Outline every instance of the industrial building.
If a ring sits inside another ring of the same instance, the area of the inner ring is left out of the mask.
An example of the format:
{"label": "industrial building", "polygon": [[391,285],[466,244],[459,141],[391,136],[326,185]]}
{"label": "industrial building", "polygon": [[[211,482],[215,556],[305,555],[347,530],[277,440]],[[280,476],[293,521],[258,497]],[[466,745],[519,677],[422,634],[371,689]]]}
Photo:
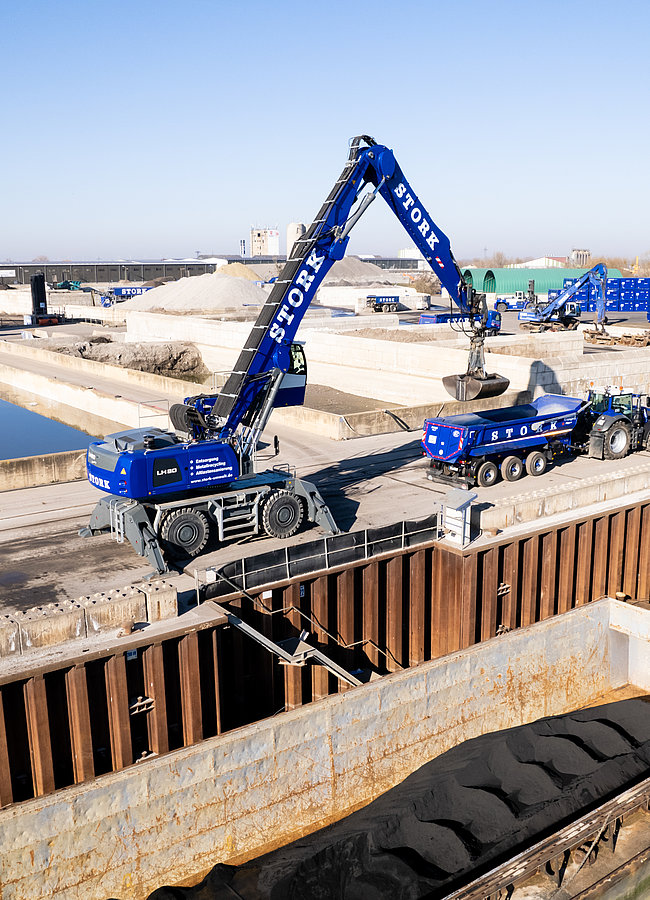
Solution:
{"label": "industrial building", "polygon": [[[536,293],[545,293],[549,290],[559,289],[563,287],[565,278],[578,278],[585,274],[586,269],[558,268],[465,268],[463,274],[465,279],[475,290],[487,293],[506,294],[511,294],[517,291],[528,291],[529,280],[534,280]],[[622,278],[620,270],[611,267],[608,275],[613,278]]]}
{"label": "industrial building", "polygon": [[277,227],[273,228],[252,226],[250,233],[250,252],[253,258],[279,255],[280,251],[279,242],[279,231]]}

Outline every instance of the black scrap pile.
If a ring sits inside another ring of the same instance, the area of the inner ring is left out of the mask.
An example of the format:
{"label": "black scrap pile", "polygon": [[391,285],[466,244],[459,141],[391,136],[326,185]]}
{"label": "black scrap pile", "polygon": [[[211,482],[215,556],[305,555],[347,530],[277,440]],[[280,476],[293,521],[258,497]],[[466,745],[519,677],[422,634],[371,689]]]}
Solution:
{"label": "black scrap pile", "polygon": [[417,898],[440,898],[595,807],[650,774],[650,703],[645,697],[582,710],[467,741],[421,767],[401,783],[358,812],[310,836],[237,867],[218,865],[200,884],[192,888],[160,888],[150,895],[149,900],[262,900],[413,900]]}

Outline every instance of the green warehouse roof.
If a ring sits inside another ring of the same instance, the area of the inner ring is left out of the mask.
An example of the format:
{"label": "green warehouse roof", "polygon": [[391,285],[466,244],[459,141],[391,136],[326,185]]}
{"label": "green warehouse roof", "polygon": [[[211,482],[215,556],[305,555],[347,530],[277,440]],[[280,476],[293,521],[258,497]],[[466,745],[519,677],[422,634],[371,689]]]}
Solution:
{"label": "green warehouse roof", "polygon": [[[589,269],[557,268],[534,269],[514,268],[494,268],[492,269],[465,269],[463,274],[467,282],[470,277],[472,286],[477,290],[488,293],[509,294],[522,290],[527,292],[529,280],[535,279],[535,292],[544,293],[552,289],[563,288],[564,278],[577,278],[583,275]],[[618,269],[611,268],[608,272],[608,276],[614,278],[623,277]],[[482,273],[482,284],[479,282]]]}
{"label": "green warehouse roof", "polygon": [[487,268],[466,268],[463,272],[463,276],[466,283],[474,288],[478,291],[482,291],[484,278],[487,272],[491,270]]}

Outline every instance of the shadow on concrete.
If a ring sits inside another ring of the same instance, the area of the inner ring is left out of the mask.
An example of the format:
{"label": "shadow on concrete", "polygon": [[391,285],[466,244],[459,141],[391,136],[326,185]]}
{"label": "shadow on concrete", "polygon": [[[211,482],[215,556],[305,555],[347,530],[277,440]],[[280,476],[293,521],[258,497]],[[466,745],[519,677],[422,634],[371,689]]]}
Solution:
{"label": "shadow on concrete", "polygon": [[[371,479],[388,474],[420,459],[422,455],[419,439],[414,439],[406,444],[390,450],[364,454],[342,460],[332,464],[311,475],[310,480],[315,483],[331,510],[339,527],[347,532],[355,523],[359,502],[346,494],[346,489],[354,488]],[[367,495],[379,489],[380,485],[367,484],[359,490]]]}

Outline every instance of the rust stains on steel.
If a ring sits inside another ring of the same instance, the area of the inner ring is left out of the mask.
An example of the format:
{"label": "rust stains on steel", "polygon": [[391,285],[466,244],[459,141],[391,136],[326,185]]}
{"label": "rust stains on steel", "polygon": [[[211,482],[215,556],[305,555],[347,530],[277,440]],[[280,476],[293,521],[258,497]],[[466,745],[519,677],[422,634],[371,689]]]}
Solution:
{"label": "rust stains on steel", "polygon": [[[226,600],[244,621],[275,642],[297,637],[304,628],[311,633],[308,639],[347,671],[382,675],[460,650],[509,630],[529,625],[618,591],[645,600],[650,590],[650,501],[456,552],[436,541],[332,570],[303,576]],[[32,665],[28,671],[0,676],[0,805],[4,806],[121,769],[137,762],[349,689],[320,666],[287,666],[238,631],[208,601],[191,614],[159,628],[151,627],[122,639],[117,646]],[[512,690],[512,673],[506,673],[500,691]]]}

